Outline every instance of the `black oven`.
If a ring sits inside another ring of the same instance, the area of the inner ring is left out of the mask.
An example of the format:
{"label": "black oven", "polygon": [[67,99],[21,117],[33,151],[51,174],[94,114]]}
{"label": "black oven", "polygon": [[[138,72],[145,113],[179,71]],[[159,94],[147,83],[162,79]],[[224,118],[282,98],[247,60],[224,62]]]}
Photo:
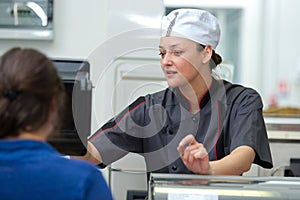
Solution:
{"label": "black oven", "polygon": [[63,80],[66,91],[67,97],[64,113],[62,113],[64,117],[61,125],[61,129],[59,133],[49,138],[48,141],[52,146],[60,152],[64,154],[71,155],[81,155],[85,154],[86,150],[86,142],[91,130],[91,113],[92,91],[92,84],[90,80],[90,66],[89,62],[85,61],[75,60],[53,60],[54,64],[56,67],[62,80]]}

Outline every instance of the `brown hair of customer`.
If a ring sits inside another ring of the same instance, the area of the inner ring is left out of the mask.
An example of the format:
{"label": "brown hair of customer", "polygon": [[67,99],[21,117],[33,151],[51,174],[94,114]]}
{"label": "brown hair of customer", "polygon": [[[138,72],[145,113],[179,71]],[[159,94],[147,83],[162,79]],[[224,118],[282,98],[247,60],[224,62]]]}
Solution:
{"label": "brown hair of customer", "polygon": [[62,113],[65,96],[64,87],[63,83],[59,76],[57,71],[51,60],[44,54],[36,50],[28,48],[12,48],[0,57],[0,139],[18,136],[20,132],[25,131],[31,132],[37,130],[47,122],[51,103],[54,100],[57,111],[57,120],[53,123],[58,131],[60,118],[58,116],[58,112]]}

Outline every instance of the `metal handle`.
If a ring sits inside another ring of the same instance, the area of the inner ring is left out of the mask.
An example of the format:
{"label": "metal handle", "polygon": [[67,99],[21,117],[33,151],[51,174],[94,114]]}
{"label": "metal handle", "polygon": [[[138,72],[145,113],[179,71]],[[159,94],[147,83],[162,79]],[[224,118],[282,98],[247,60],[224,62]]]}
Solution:
{"label": "metal handle", "polygon": [[19,25],[19,15],[18,17],[19,6],[23,6],[27,7],[31,10],[40,18],[42,25],[43,26],[47,26],[48,22],[48,17],[45,12],[41,6],[34,2],[28,1],[30,2],[22,3],[14,3],[13,11],[14,19],[14,23],[15,25]]}
{"label": "metal handle", "polygon": [[28,1],[30,2],[26,2],[25,6],[26,6],[32,10],[41,20],[42,24],[42,26],[47,26],[48,22],[48,18],[45,12],[42,8],[41,6],[34,2]]}

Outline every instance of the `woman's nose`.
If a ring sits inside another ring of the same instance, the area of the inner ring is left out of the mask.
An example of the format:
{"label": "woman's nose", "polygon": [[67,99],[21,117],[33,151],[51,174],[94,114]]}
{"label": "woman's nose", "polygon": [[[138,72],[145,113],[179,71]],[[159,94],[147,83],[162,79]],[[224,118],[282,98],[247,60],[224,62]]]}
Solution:
{"label": "woman's nose", "polygon": [[170,53],[171,52],[166,52],[165,54],[161,59],[161,64],[165,66],[171,65],[172,61],[172,57]]}

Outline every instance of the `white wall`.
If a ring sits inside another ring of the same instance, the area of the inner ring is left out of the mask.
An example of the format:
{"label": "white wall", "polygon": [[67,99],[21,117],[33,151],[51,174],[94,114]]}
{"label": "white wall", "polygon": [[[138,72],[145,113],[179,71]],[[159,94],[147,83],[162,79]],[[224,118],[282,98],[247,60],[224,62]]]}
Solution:
{"label": "white wall", "polygon": [[[296,0],[266,0],[264,3],[264,16],[263,20],[264,24],[263,31],[263,43],[262,41],[263,57],[261,71],[263,75],[262,79],[264,84],[262,92],[266,102],[270,101],[271,96],[275,95],[281,106],[296,106],[300,107],[299,99],[300,95],[300,40],[299,36],[300,32],[300,24],[298,21],[300,14],[298,9],[300,6],[300,1]],[[287,92],[285,93],[279,90],[279,82],[283,82],[287,84]]]}
{"label": "white wall", "polygon": [[[94,122],[92,127],[94,131],[115,114],[114,111],[113,98],[116,72],[115,63],[118,59],[129,54],[132,56],[131,52],[137,52],[139,59],[149,58],[149,53],[146,53],[144,57],[141,53],[146,48],[157,48],[159,43],[159,31],[162,16],[164,15],[164,6],[162,0],[152,0],[150,4],[148,4],[149,0],[128,0],[124,1],[114,0],[110,0],[107,7],[108,11],[107,18],[108,22],[106,27],[108,38],[90,54],[89,59],[93,60],[97,60],[97,65],[94,65],[94,72],[92,75],[95,87],[94,110]],[[155,56],[158,58],[158,52]]]}

